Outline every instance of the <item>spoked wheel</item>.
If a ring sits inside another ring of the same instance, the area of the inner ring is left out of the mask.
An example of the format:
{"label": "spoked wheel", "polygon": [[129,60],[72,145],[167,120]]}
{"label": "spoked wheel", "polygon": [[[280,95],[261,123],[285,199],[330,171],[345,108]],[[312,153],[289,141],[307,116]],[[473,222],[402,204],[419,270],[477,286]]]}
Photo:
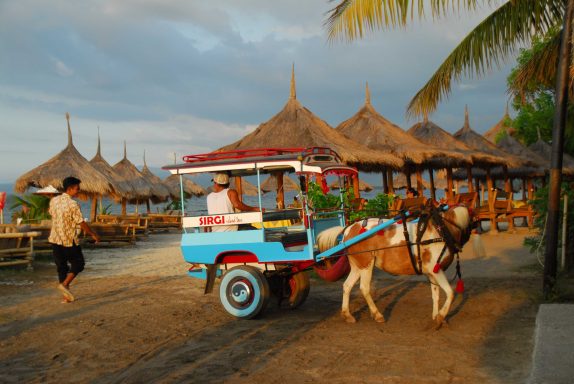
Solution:
{"label": "spoked wheel", "polygon": [[278,298],[280,306],[295,309],[304,303],[310,291],[310,282],[308,274],[304,272],[300,272],[287,276],[283,276],[277,275],[269,277],[269,281],[273,294]]}
{"label": "spoked wheel", "polygon": [[243,319],[250,319],[256,316],[265,309],[269,300],[270,291],[268,283],[265,277],[258,268],[250,266],[238,266],[229,270],[223,277],[220,287],[220,299],[225,310],[233,316]]}

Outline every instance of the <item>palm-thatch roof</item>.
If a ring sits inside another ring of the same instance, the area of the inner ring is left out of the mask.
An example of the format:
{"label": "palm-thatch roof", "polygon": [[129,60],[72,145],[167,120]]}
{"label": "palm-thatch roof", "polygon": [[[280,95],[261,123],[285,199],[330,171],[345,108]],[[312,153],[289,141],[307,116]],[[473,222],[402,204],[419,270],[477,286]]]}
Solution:
{"label": "palm-thatch roof", "polygon": [[336,151],[341,157],[343,162],[365,171],[377,171],[384,167],[399,168],[404,164],[401,159],[392,154],[373,150],[348,138],[335,130],[302,105],[296,98],[294,71],[292,72],[290,97],[283,109],[267,122],[261,124],[256,130],[237,141],[220,149],[226,150],[266,148],[311,147],[329,147]]}
{"label": "palm-thatch roof", "polygon": [[497,156],[474,150],[464,143],[454,137],[425,116],[425,119],[421,122],[414,124],[407,132],[422,142],[426,144],[457,152],[471,159],[472,163],[476,166],[485,167],[504,164],[505,160]]}
{"label": "palm-thatch roof", "polygon": [[523,166],[515,168],[509,168],[508,171],[509,176],[513,177],[538,176],[544,176],[546,170],[550,168],[550,164],[549,159],[543,157],[519,143],[516,139],[509,135],[506,135],[499,140],[497,146],[506,152],[518,157],[523,161]]}
{"label": "palm-thatch roof", "polygon": [[152,197],[151,191],[152,187],[136,166],[127,159],[127,153],[126,144],[124,141],[124,158],[113,166],[114,171],[128,181],[132,185],[134,192],[135,198],[131,200],[137,200],[144,201]]}
{"label": "palm-thatch roof", "polygon": [[509,135],[513,135],[516,130],[511,126],[509,124],[510,117],[508,107],[508,103],[506,106],[505,113],[501,120],[488,130],[483,135],[486,139],[495,144],[497,143],[497,138],[501,138],[502,133],[506,133]]}
{"label": "palm-thatch roof", "polygon": [[[550,161],[552,154],[552,146],[544,141],[539,137],[538,141],[528,147],[530,150],[538,154],[542,157]],[[566,153],[563,153],[563,170],[565,174],[572,175],[574,174],[574,158]]]}
{"label": "palm-thatch roof", "polygon": [[[363,180],[359,180],[359,190],[362,191],[369,192],[373,190],[373,186]],[[335,179],[329,186],[332,190],[340,188],[339,179]]]}
{"label": "palm-thatch roof", "polygon": [[461,141],[474,150],[484,152],[505,160],[505,166],[516,168],[523,166],[523,161],[515,156],[507,153],[471,129],[469,122],[469,118],[468,107],[465,107],[465,121],[463,127],[452,136]]}
{"label": "palm-thatch roof", "polygon": [[407,165],[421,165],[436,168],[441,168],[447,166],[458,166],[471,163],[467,155],[423,143],[407,133],[397,125],[389,121],[375,110],[371,103],[370,92],[367,83],[366,90],[365,104],[354,116],[338,125],[336,130],[349,138],[356,140],[374,150],[392,153],[404,160]]}
{"label": "palm-thatch roof", "polygon": [[106,177],[108,181],[112,186],[114,190],[114,196],[117,198],[122,198],[131,199],[136,197],[131,184],[126,179],[119,175],[105,159],[101,156],[101,147],[99,133],[98,134],[97,154],[90,160],[90,164],[102,174]]}
{"label": "palm-thatch roof", "polygon": [[145,149],[144,154],[143,161],[144,159],[144,165],[140,173],[146,178],[150,185],[151,189],[151,198],[154,203],[161,202],[167,200],[170,196],[170,192],[168,188],[164,184],[162,180],[157,176],[151,172],[147,166],[145,155]]}
{"label": "palm-thatch roof", "polygon": [[86,197],[89,195],[106,195],[111,194],[115,191],[104,175],[103,175],[88,162],[78,151],[73,144],[72,136],[69,119],[69,113],[66,114],[68,133],[68,143],[65,149],[44,163],[19,177],[16,181],[14,188],[15,192],[19,193],[23,193],[30,187],[42,188],[51,185],[61,190],[63,189],[63,179],[70,176],[76,177],[81,180],[81,196]]}
{"label": "palm-thatch roof", "polygon": [[[277,191],[277,178],[272,174],[265,180],[261,184],[261,189],[263,193]],[[283,175],[283,189],[286,193],[286,191],[299,191],[300,189],[299,185],[292,179],[288,175]]]}
{"label": "palm-thatch roof", "polygon": [[[176,175],[172,174],[164,179],[163,183],[168,189],[172,198],[177,200],[181,198],[180,183],[180,175]],[[183,189],[184,193],[188,196],[201,196],[207,194],[207,190],[199,185],[195,183],[187,177],[183,176]]]}

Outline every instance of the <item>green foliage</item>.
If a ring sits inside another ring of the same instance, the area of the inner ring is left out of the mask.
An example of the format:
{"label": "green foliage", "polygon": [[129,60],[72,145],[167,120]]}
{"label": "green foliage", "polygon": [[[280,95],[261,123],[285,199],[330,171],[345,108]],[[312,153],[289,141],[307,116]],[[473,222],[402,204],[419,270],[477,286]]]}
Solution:
{"label": "green foliage", "polygon": [[21,218],[23,223],[36,223],[42,220],[50,219],[51,217],[48,212],[49,209],[50,199],[47,197],[39,195],[25,195],[21,197],[14,196],[15,203],[9,208],[14,211],[12,217],[12,221]]}
{"label": "green foliage", "polygon": [[[310,182],[308,185],[308,189],[307,193],[309,204],[314,210],[331,209],[341,207],[341,202],[340,197],[329,193],[324,194],[322,188],[318,184],[314,182]],[[341,192],[344,194],[344,191]]]}
{"label": "green foliage", "polygon": [[100,203],[98,209],[98,214],[101,215],[111,215],[112,213],[112,205],[111,203],[104,206],[103,205],[100,199]]}
{"label": "green foliage", "polygon": [[173,199],[163,208],[163,212],[174,211],[181,211],[182,209],[182,207],[181,200],[177,199]]}
{"label": "green foliage", "polygon": [[[529,247],[532,253],[538,248],[541,241],[540,249],[543,249],[545,242],[545,237],[542,236],[546,222],[546,218],[548,210],[548,199],[549,187],[542,187],[536,191],[534,199],[529,202],[538,214],[534,221],[534,226],[539,229],[539,234],[536,236],[526,238],[524,244]],[[564,195],[568,195],[568,206],[567,229],[567,233],[573,233],[574,229],[574,189],[567,183],[563,183],[561,189],[561,193],[559,225],[559,242],[562,238],[562,223],[563,217]]]}
{"label": "green foliage", "polygon": [[395,196],[390,194],[379,193],[373,198],[367,201],[364,210],[356,212],[357,219],[360,219],[370,217],[387,217],[389,214],[389,208],[394,200]]}

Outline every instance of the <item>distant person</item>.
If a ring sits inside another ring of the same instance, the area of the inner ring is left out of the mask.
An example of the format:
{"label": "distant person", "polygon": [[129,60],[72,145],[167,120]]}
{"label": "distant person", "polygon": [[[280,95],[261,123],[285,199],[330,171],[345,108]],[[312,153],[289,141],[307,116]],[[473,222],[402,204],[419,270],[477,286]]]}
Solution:
{"label": "distant person", "polygon": [[96,243],[100,240],[99,236],[92,230],[84,220],[79,205],[73,198],[77,196],[80,190],[80,180],[74,177],[68,177],[63,180],[64,193],[55,197],[50,201],[49,212],[52,218],[52,225],[48,241],[52,246],[54,260],[57,267],[59,282],[58,289],[63,295],[63,302],[71,302],[76,300],[70,290],[70,284],[76,277],[84,269],[85,263],[82,251],[80,246],[76,229],[79,224],[81,229],[92,237]]}
{"label": "distant person", "polygon": [[[254,207],[244,204],[239,198],[237,191],[229,188],[229,176],[225,173],[216,173],[213,178],[213,191],[207,197],[207,209],[209,215],[234,213],[236,211],[256,212],[260,211],[258,207]],[[238,231],[238,225],[221,225],[210,228],[212,232]]]}
{"label": "distant person", "polygon": [[408,198],[415,198],[419,196],[418,191],[411,187],[407,189],[406,196]]}

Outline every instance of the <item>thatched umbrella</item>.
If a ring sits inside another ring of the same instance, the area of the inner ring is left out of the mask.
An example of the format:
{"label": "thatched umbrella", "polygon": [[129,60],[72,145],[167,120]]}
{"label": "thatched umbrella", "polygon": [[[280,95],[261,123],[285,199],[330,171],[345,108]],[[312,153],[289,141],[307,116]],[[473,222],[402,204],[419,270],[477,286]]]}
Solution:
{"label": "thatched umbrella", "polygon": [[[449,133],[428,119],[428,116],[425,116],[423,121],[412,126],[407,132],[418,139],[423,143],[446,149],[460,153],[471,159],[473,165],[480,167],[489,167],[493,165],[498,165],[502,164],[506,161],[499,157],[471,149],[467,145],[456,139]],[[447,175],[447,189],[448,197],[452,199],[452,190],[454,189],[452,167],[446,167]],[[469,181],[469,190],[472,191],[472,169],[470,165],[466,165],[467,175]],[[431,177],[431,193],[434,193],[434,179]],[[437,199],[433,194],[432,199]]]}
{"label": "thatched umbrella", "polygon": [[30,187],[44,188],[51,185],[60,190],[64,190],[62,182],[64,178],[71,176],[75,177],[81,180],[81,190],[80,197],[86,199],[92,196],[106,195],[114,193],[113,186],[109,183],[105,176],[92,166],[78,151],[73,144],[70,123],[70,115],[66,113],[68,133],[68,143],[66,148],[46,162],[19,177],[16,181],[14,188],[15,192],[19,193],[23,193]]}
{"label": "thatched umbrella", "polygon": [[[471,129],[469,122],[469,118],[468,107],[465,107],[465,121],[463,127],[453,135],[457,139],[463,142],[467,145],[475,150],[487,153],[505,160],[505,164],[502,165],[504,177],[506,185],[506,191],[510,193],[510,180],[507,173],[507,168],[517,168],[523,165],[523,161],[515,156],[511,155],[500,149],[495,145]],[[492,182],[490,181],[489,167],[486,170],[487,176],[488,190],[492,191]]]}
{"label": "thatched umbrella", "polygon": [[[542,140],[539,135],[538,141],[535,143],[528,146],[528,149],[538,154],[542,157],[546,159],[550,159],[551,157],[552,148],[551,145]],[[574,175],[574,158],[566,153],[563,153],[563,173],[567,175]]]}
{"label": "thatched umbrella", "polygon": [[[167,187],[170,192],[172,199],[177,200],[181,199],[180,179],[180,175],[173,175],[173,174],[163,179],[163,184]],[[185,195],[190,196],[194,196],[198,197],[207,194],[207,190],[201,186],[195,183],[187,177],[183,176],[183,190]]]}
{"label": "thatched umbrella", "polygon": [[[369,192],[373,190],[374,188],[368,183],[363,180],[359,180],[359,190],[362,191]],[[329,185],[330,189],[336,190],[335,189],[340,189],[340,184],[338,179],[336,180],[335,180]]]}
{"label": "thatched umbrella", "polygon": [[[263,193],[267,193],[271,191],[277,191],[278,188],[276,175],[272,174],[274,175],[269,175],[269,177],[261,183],[261,189]],[[299,191],[300,187],[293,179],[287,176],[283,176],[283,191]]]}
{"label": "thatched umbrella", "polygon": [[504,132],[512,136],[516,131],[509,123],[510,117],[508,107],[508,103],[507,103],[504,115],[500,121],[483,134],[484,137],[491,142],[496,144],[498,138]]}
{"label": "thatched umbrella", "polygon": [[[135,195],[130,201],[138,203],[141,201],[145,201],[152,196],[151,192],[152,186],[137,168],[136,166],[127,159],[127,154],[126,143],[124,140],[124,158],[113,166],[114,171],[124,178],[132,185]],[[122,199],[122,214],[126,215],[126,209],[127,199]],[[136,207],[136,213],[137,211],[137,205]]]}
{"label": "thatched umbrella", "polygon": [[[368,172],[378,171],[384,168],[398,169],[403,165],[403,161],[393,154],[373,150],[354,141],[333,129],[323,120],[319,118],[301,104],[296,98],[294,70],[292,69],[290,96],[284,108],[270,120],[258,126],[256,130],[237,141],[220,149],[227,150],[266,148],[320,147],[330,147],[340,155],[343,162]],[[356,193],[358,197],[358,187]]]}
{"label": "thatched umbrella", "polygon": [[[375,110],[371,103],[370,92],[367,83],[366,88],[365,104],[354,116],[340,124],[336,130],[350,138],[358,141],[372,149],[388,153],[393,153],[402,159],[405,163],[406,168],[405,172],[410,173],[415,170],[417,171],[417,181],[422,182],[421,172],[423,168],[443,168],[449,166],[458,166],[470,164],[470,158],[458,152],[451,151],[447,149],[435,147],[421,142],[395,124],[389,121]],[[387,177],[383,177],[384,190],[388,190],[387,183]],[[418,185],[420,194],[422,192],[422,185]]]}
{"label": "thatched umbrella", "polygon": [[[161,179],[150,171],[147,165],[145,154],[145,149],[143,159],[144,165],[141,171],[142,175],[146,178],[150,185],[151,189],[151,200],[155,203],[166,201],[170,197],[170,192]],[[148,214],[150,210],[149,201],[147,199],[146,203]]]}
{"label": "thatched umbrella", "polygon": [[[119,175],[105,159],[101,156],[101,148],[99,132],[98,133],[97,154],[90,160],[90,164],[102,174],[106,177],[108,181],[114,190],[113,197],[118,200],[125,199],[131,199],[136,197],[132,185],[123,177]],[[93,197],[92,201],[91,218],[92,222],[96,217],[96,213],[95,209],[96,205],[97,197]]]}

